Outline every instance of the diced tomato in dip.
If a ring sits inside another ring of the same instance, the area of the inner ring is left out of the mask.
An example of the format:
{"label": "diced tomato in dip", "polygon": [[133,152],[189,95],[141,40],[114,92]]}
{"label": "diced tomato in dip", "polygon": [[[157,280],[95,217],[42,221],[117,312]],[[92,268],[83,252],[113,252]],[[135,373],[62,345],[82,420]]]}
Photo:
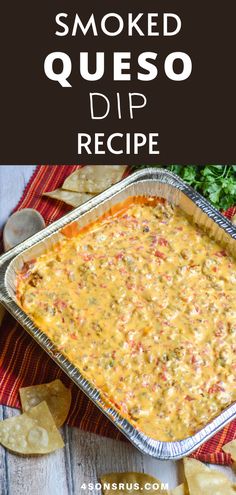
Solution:
{"label": "diced tomato in dip", "polygon": [[154,439],[169,441],[183,439],[193,434],[236,399],[236,262],[226,251],[198,227],[192,223],[180,209],[158,199],[137,197],[119,205],[96,222],[83,229],[75,229],[72,236],[65,232],[61,241],[49,251],[26,265],[18,275],[17,296],[23,309],[60,350],[100,392],[107,404],[111,404],[139,430]]}

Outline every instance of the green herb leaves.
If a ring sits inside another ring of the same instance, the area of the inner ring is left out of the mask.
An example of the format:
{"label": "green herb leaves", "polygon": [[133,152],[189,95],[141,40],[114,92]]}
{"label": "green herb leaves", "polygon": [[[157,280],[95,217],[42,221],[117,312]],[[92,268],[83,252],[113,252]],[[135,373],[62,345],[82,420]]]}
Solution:
{"label": "green herb leaves", "polygon": [[[203,166],[193,165],[169,165],[163,167],[173,172],[182,178],[187,183],[207,198],[216,208],[224,210],[236,204],[236,165],[207,165]],[[147,167],[142,165],[132,167],[135,169]],[[160,167],[162,165],[155,165],[155,167]]]}

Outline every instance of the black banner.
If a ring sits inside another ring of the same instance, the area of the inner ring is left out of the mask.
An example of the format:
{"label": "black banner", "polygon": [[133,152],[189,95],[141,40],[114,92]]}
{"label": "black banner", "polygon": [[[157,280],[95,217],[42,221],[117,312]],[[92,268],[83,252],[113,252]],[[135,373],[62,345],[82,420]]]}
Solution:
{"label": "black banner", "polygon": [[236,149],[234,133],[235,101],[235,74],[234,13],[233,2],[173,1],[169,0],[120,2],[107,0],[82,2],[74,1],[51,0],[47,2],[5,2],[1,9],[1,125],[0,164],[61,163],[131,163],[135,164],[146,163],[197,163],[229,163],[236,161]]}

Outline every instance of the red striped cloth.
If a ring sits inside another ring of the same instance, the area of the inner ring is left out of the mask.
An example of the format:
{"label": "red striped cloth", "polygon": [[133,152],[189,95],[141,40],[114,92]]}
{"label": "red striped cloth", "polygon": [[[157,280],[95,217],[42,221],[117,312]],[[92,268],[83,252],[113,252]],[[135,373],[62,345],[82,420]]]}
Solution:
{"label": "red striped cloth", "polygon": [[[67,421],[69,425],[79,427],[84,430],[117,439],[124,439],[123,435],[109,421],[66,376],[51,359],[20,326],[10,315],[6,314],[0,332],[0,404],[20,408],[18,392],[20,387],[47,382],[59,377],[64,383],[72,389],[72,406]],[[67,176],[73,172],[80,165],[56,165],[52,166],[40,165],[36,170],[26,188],[16,210],[28,207],[37,209],[43,216],[47,225],[69,211],[70,207],[60,202],[42,196],[42,193],[60,187]],[[236,421],[235,420],[198,449],[193,455],[197,459],[207,462],[223,464],[231,464],[231,456],[222,452],[222,445],[236,438]],[[236,208],[232,208],[225,214],[230,218],[236,212]]]}

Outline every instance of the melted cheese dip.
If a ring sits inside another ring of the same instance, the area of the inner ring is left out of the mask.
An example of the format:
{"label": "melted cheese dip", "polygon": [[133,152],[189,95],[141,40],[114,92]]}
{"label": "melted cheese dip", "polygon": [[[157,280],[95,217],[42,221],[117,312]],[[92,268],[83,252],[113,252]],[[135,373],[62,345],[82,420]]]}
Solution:
{"label": "melted cheese dip", "polygon": [[50,251],[25,265],[18,277],[17,295],[22,307],[40,329],[44,331],[63,354],[97,387],[108,404],[112,404],[138,429],[154,439],[165,441],[183,439],[194,433],[236,399],[236,262],[201,230],[191,223],[178,207],[173,208],[162,200],[133,198],[130,204],[114,215],[108,214],[89,227],[74,235],[72,230],[65,231],[65,237]]}

